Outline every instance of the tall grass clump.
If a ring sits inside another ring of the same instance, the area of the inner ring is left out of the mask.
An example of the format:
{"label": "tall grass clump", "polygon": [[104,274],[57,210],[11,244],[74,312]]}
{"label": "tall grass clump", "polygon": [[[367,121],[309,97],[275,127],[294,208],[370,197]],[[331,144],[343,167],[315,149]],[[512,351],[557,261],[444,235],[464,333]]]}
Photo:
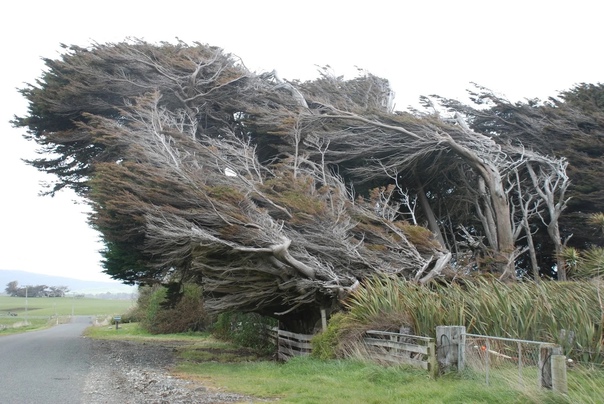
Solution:
{"label": "tall grass clump", "polygon": [[[401,327],[408,329],[417,335],[434,337],[436,325],[465,325],[468,333],[557,343],[564,347],[566,355],[584,361],[603,361],[602,345],[603,341],[604,310],[601,297],[604,291],[604,283],[596,281],[582,282],[533,282],[503,283],[493,279],[483,278],[472,279],[450,284],[434,284],[423,286],[402,279],[384,278],[375,278],[365,282],[347,301],[349,311],[341,327],[346,330],[366,330],[370,329],[397,330]],[[349,332],[341,334],[354,341],[354,336]]]}

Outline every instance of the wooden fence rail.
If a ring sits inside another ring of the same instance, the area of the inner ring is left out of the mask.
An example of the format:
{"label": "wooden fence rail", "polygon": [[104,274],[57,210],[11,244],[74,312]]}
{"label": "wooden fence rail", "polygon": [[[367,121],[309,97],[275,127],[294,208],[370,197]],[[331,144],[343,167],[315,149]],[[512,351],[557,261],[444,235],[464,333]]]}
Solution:
{"label": "wooden fence rail", "polygon": [[436,355],[435,342],[433,338],[389,332],[381,331],[371,330],[366,332],[366,336],[364,339],[365,346],[371,358],[382,361],[399,364],[406,364],[426,370],[434,377],[438,374],[438,365],[436,359]]}
{"label": "wooden fence rail", "polygon": [[308,334],[302,334],[294,333],[278,329],[277,327],[270,327],[268,330],[268,336],[270,340],[274,342],[277,347],[278,360],[288,360],[296,356],[303,356],[308,355],[312,352],[312,347],[310,342],[313,336]]}

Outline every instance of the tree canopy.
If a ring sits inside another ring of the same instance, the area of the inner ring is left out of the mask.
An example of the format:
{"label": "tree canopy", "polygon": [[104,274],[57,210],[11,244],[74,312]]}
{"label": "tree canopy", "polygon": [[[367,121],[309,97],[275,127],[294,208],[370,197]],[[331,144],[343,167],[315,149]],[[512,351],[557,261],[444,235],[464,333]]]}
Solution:
{"label": "tree canopy", "polygon": [[16,297],[64,297],[67,292],[69,292],[69,288],[65,286],[55,286],[39,285],[19,286],[18,281],[11,281],[6,286],[5,291],[9,296]]}
{"label": "tree canopy", "polygon": [[[15,118],[14,125],[27,128],[29,138],[41,145],[41,157],[29,163],[57,177],[49,194],[69,186],[92,205],[91,223],[104,236],[104,270],[114,278],[138,284],[195,282],[202,285],[206,309],[212,313],[231,310],[253,311],[278,317],[288,328],[307,329],[318,317],[320,308],[332,309],[365,279],[377,275],[403,277],[424,283],[438,277],[490,272],[505,280],[517,279],[516,265],[523,259],[537,267],[542,264],[529,243],[536,228],[547,229],[554,250],[561,244],[557,218],[567,205],[567,163],[562,154],[541,154],[538,143],[515,142],[503,126],[480,122],[478,110],[449,100],[441,100],[447,110],[398,112],[392,110],[393,95],[387,80],[362,72],[353,80],[322,73],[316,81],[282,81],[275,72],[259,74],[249,71],[239,59],[213,46],[128,41],[114,44],[96,44],[88,48],[66,46],[60,60],[46,60],[47,69],[39,80],[20,91],[29,102],[28,115]],[[546,114],[547,109],[529,104],[521,106],[533,114]],[[539,138],[539,127],[530,133]],[[536,258],[525,259],[529,250]],[[487,112],[496,117],[496,107]],[[576,116],[560,117],[570,122]]]}

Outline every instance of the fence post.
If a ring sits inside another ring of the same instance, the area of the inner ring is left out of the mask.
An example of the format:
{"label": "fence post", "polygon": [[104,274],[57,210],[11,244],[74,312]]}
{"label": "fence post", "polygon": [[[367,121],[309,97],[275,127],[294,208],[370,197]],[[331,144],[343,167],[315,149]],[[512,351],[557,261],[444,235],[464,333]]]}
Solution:
{"label": "fence post", "polygon": [[551,356],[551,372],[552,390],[558,393],[564,394],[568,394],[568,387],[566,371],[566,357],[563,355],[555,354]]}
{"label": "fence post", "polygon": [[438,376],[439,368],[438,363],[436,357],[436,346],[435,342],[432,341],[427,344],[429,353],[428,356],[427,360],[429,364],[429,372],[432,378],[436,378]]}
{"label": "fence post", "polygon": [[326,310],[323,308],[321,308],[320,311],[321,314],[322,330],[324,333],[327,329],[327,319]]}
{"label": "fence post", "polygon": [[541,344],[539,352],[539,373],[538,377],[539,381],[539,386],[548,389],[552,389],[552,357],[562,354],[562,350],[560,346],[556,346],[552,344]]}
{"label": "fence post", "polygon": [[436,332],[437,360],[441,370],[445,371],[453,367],[460,372],[464,369],[465,355],[465,334],[466,330],[465,326],[436,326]]}

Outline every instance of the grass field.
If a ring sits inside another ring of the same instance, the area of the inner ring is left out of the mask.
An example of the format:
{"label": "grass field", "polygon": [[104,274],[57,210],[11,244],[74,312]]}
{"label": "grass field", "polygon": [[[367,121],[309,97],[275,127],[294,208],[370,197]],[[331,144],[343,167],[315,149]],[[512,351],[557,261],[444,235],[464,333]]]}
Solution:
{"label": "grass field", "polygon": [[135,303],[130,300],[110,300],[87,298],[74,298],[70,297],[60,298],[28,298],[26,303],[26,298],[0,296],[0,335],[37,329],[63,321],[71,315],[77,315],[104,317],[123,314]]}

